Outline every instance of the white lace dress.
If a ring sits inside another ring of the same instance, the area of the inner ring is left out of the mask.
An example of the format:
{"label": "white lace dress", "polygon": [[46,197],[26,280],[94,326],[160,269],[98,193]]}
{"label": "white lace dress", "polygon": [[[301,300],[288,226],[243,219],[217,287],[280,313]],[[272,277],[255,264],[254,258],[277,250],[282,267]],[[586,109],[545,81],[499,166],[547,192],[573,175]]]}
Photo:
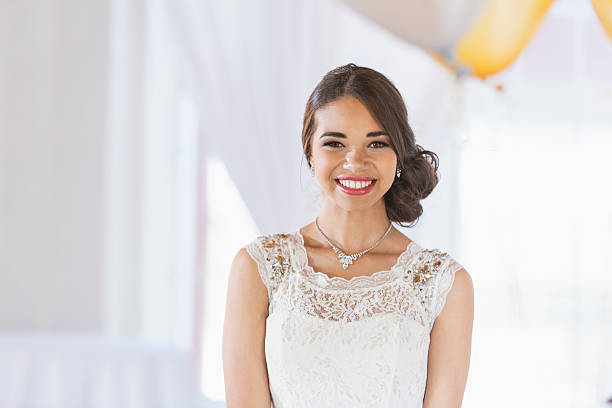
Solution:
{"label": "white lace dress", "polygon": [[244,247],[257,263],[260,276],[268,291],[269,313],[266,322],[265,351],[273,408],[326,407],[391,407],[414,408],[422,406],[427,376],[427,364],[431,327],[444,306],[455,272],[463,267],[449,255],[437,249],[428,250],[411,241],[390,270],[376,272],[372,275],[350,278],[330,277],[309,267],[302,234],[297,233],[261,235]]}

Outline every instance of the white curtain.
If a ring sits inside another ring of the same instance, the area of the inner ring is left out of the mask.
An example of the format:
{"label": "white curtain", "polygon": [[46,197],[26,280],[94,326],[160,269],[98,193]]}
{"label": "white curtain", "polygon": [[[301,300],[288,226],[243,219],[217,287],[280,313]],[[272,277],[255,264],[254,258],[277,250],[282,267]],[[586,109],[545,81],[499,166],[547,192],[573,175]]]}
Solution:
{"label": "white curtain", "polygon": [[128,2],[116,1],[111,2],[109,62],[110,67],[108,115],[106,138],[106,176],[104,284],[105,330],[111,333],[135,335],[149,341],[171,344],[186,350],[197,349],[199,308],[197,268],[203,256],[200,239],[203,233],[200,183],[202,177],[202,152],[197,139],[197,121],[192,94],[187,87],[190,72],[174,49],[175,45],[162,2],[153,0]]}
{"label": "white curtain", "polygon": [[195,382],[193,351],[196,333],[196,266],[203,253],[196,254],[198,217],[197,202],[198,153],[193,106],[179,59],[173,56],[158,2],[148,1],[55,1],[0,2],[0,66],[0,282],[0,384],[1,407],[122,405],[132,407],[150,406],[153,400],[158,406],[205,406]]}

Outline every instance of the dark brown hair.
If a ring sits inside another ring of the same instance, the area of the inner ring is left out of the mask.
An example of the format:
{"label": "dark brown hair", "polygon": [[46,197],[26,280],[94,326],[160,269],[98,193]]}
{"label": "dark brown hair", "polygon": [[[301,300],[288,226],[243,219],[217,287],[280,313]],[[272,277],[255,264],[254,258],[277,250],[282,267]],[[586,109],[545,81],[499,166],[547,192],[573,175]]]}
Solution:
{"label": "dark brown hair", "polygon": [[407,111],[403,98],[392,82],[382,74],[372,69],[350,63],[329,71],[316,86],[307,102],[303,121],[302,140],[304,154],[310,166],[311,152],[311,140],[316,127],[315,116],[317,110],[345,95],[351,96],[362,102],[372,115],[389,135],[392,147],[397,155],[397,165],[401,172],[401,178],[394,178],[394,182],[384,197],[387,215],[391,221],[410,227],[414,226],[423,211],[420,201],[426,198],[433,190],[438,182],[438,156],[433,152],[424,149],[416,143],[413,131],[409,125]]}

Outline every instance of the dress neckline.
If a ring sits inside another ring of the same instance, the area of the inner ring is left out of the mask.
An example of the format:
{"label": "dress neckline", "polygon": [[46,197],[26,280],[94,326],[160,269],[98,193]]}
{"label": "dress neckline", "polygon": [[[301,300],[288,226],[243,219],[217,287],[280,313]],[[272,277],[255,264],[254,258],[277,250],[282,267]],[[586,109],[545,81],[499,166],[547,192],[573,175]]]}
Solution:
{"label": "dress neckline", "polygon": [[330,276],[323,272],[315,271],[313,267],[309,265],[307,253],[304,242],[304,238],[298,228],[295,235],[297,263],[300,270],[304,272],[308,278],[327,288],[340,289],[347,289],[369,287],[376,286],[388,282],[398,276],[403,272],[403,267],[411,257],[422,249],[419,245],[412,240],[408,243],[405,249],[397,258],[395,263],[389,269],[377,271],[369,275],[364,275],[354,276],[348,279],[340,276]]}

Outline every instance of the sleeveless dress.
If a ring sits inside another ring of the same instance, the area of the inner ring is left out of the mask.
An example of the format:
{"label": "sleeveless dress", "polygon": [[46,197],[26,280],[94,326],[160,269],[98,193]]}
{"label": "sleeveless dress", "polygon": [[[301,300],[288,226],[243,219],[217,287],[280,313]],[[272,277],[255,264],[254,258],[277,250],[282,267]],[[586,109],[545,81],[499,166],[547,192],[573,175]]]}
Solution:
{"label": "sleeveless dress", "polygon": [[257,264],[259,274],[268,291],[269,307],[266,321],[265,352],[273,408],[376,407],[422,408],[425,390],[430,333],[434,322],[444,306],[456,272],[463,267],[448,254],[437,249],[423,249],[412,240],[391,269],[353,278],[331,277],[310,267],[302,235],[298,232],[260,235],[244,247]]}

